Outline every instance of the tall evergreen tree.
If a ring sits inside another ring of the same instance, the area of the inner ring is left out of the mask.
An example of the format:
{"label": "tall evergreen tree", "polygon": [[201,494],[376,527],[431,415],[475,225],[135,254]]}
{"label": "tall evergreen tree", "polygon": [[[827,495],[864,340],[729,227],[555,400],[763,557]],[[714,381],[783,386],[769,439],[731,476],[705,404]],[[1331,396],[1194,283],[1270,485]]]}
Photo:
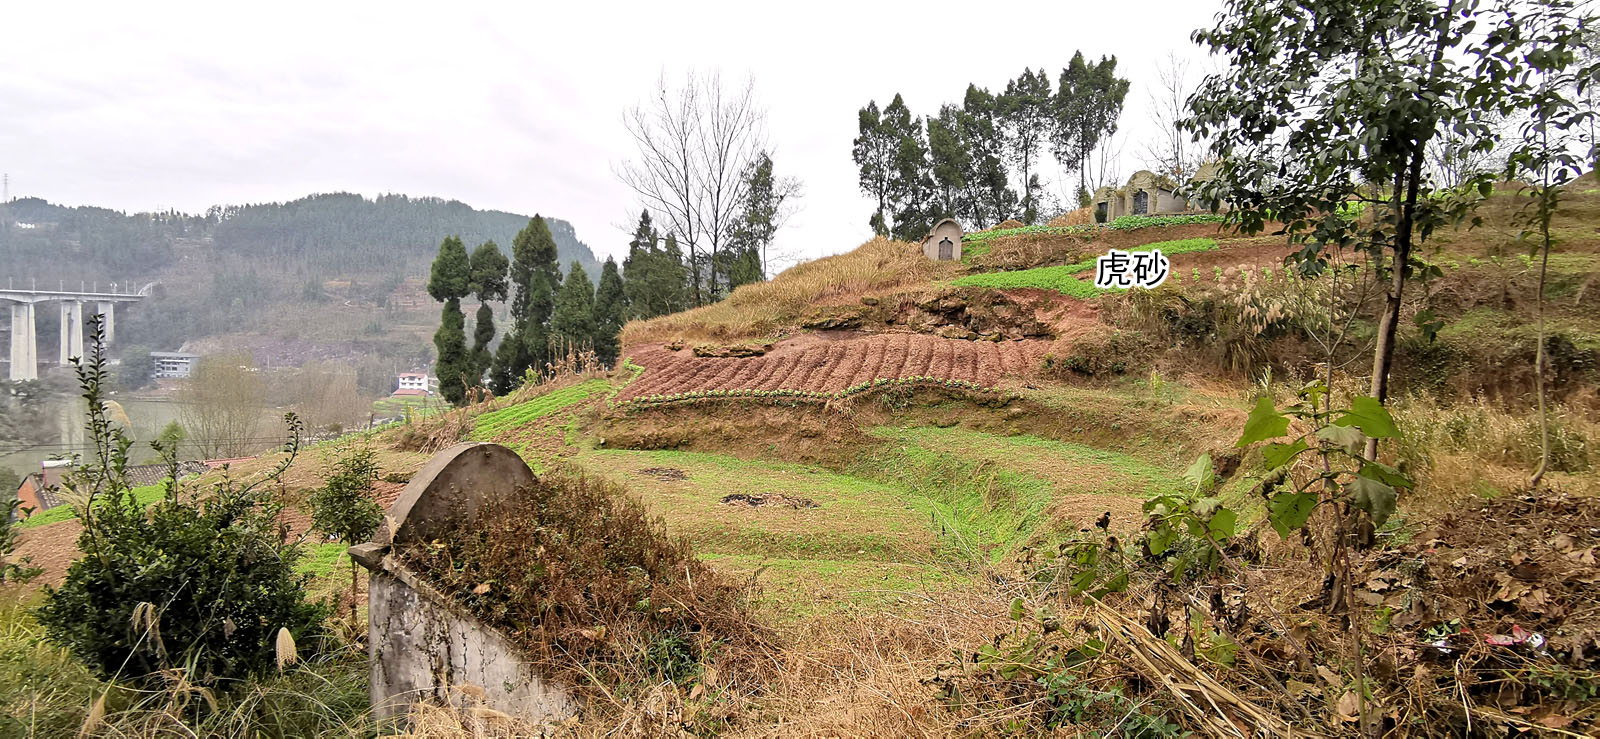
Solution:
{"label": "tall evergreen tree", "polygon": [[769,272],[769,250],[786,215],[785,204],[798,196],[798,186],[792,178],[775,177],[773,161],[767,152],[761,152],[745,173],[745,202],[730,237],[730,257],[726,269],[730,290],[744,284],[765,280]]}
{"label": "tall evergreen tree", "polygon": [[973,173],[972,145],[964,138],[968,127],[963,125],[961,119],[964,114],[959,107],[947,104],[941,107],[939,116],[928,120],[927,124],[932,173],[934,178],[938,215],[955,217],[975,225],[975,204],[971,198],[972,190],[969,186],[969,178]]}
{"label": "tall evergreen tree", "polygon": [[593,347],[596,332],[595,299],[593,288],[581,266],[574,262],[566,280],[557,293],[549,327],[551,337],[562,349]]}
{"label": "tall evergreen tree", "polygon": [[669,232],[662,245],[653,278],[653,292],[659,302],[657,315],[664,315],[688,309],[690,305],[690,295],[688,289],[689,270],[685,261],[685,255],[680,247],[675,234]]}
{"label": "tall evergreen tree", "polygon": [[475,249],[469,257],[470,286],[480,303],[476,313],[474,329],[474,343],[471,355],[473,368],[471,377],[480,381],[491,365],[490,345],[494,339],[495,331],[491,301],[502,301],[506,298],[508,261],[493,241],[487,241]]}
{"label": "tall evergreen tree", "polygon": [[627,299],[624,282],[614,259],[608,258],[602,268],[601,278],[595,295],[594,306],[594,316],[595,328],[594,349],[601,362],[608,366],[614,366],[619,353],[619,335],[627,313]]}
{"label": "tall evergreen tree", "polygon": [[890,201],[893,213],[893,224],[889,232],[894,238],[909,241],[919,240],[931,226],[934,219],[934,181],[921,119],[913,116],[901,96],[897,94],[893,100],[883,111],[882,126],[895,143],[889,182]]}
{"label": "tall evergreen tree", "polygon": [[1005,92],[1000,99],[1000,112],[1006,134],[1007,150],[1012,162],[1019,168],[1023,185],[1021,204],[1024,223],[1033,224],[1038,218],[1039,197],[1044,187],[1037,171],[1039,149],[1055,127],[1054,104],[1049,77],[1042,69],[1036,73],[1027,68],[1018,78],[1009,82]]}
{"label": "tall evergreen tree", "polygon": [[890,214],[890,180],[898,143],[892,132],[884,127],[881,114],[875,101],[871,101],[858,113],[858,135],[853,144],[853,158],[859,169],[859,184],[862,190],[876,202],[876,208],[869,222],[876,235],[888,235],[890,231],[888,221]]}
{"label": "tall evergreen tree", "polygon": [[1097,148],[1115,133],[1130,84],[1129,80],[1116,78],[1116,57],[1103,57],[1096,64],[1087,63],[1081,52],[1077,52],[1061,74],[1052,106],[1054,121],[1051,137],[1053,152],[1066,170],[1078,172],[1080,182],[1077,195],[1080,206],[1087,204],[1091,196],[1090,175],[1092,159]]}
{"label": "tall evergreen tree", "polygon": [[998,104],[995,97],[985,89],[969,84],[962,105],[962,113],[958,120],[961,137],[969,148],[971,163],[966,183],[971,192],[968,201],[972,210],[970,214],[971,223],[980,229],[1008,219],[1016,213],[1019,197],[1011,187],[1005,161],[1005,140],[1002,126],[999,121]]}
{"label": "tall evergreen tree", "polygon": [[627,311],[625,318],[649,318],[659,314],[654,309],[658,303],[651,291],[651,277],[657,262],[659,239],[647,210],[641,213],[641,218],[629,243],[629,251],[622,264]]}
{"label": "tall evergreen tree", "polygon": [[556,245],[546,222],[539,214],[514,238],[510,277],[516,292],[511,309],[520,352],[512,366],[500,372],[520,379],[526,369],[539,367],[548,360],[546,335],[555,289],[561,282]]}
{"label": "tall evergreen tree", "polygon": [[467,351],[464,330],[465,317],[460,308],[460,299],[471,292],[470,259],[459,237],[452,236],[445,238],[432,265],[428,289],[430,296],[443,303],[440,326],[434,337],[436,352],[435,374],[439,378],[441,394],[452,404],[459,405],[465,402],[465,376],[470,374],[473,366]]}

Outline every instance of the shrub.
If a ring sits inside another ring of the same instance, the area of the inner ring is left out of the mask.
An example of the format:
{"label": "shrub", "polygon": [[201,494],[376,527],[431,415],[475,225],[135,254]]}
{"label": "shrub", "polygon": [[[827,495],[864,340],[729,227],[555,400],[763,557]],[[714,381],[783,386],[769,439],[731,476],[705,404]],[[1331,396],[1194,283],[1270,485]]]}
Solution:
{"label": "shrub", "polygon": [[[306,601],[305,577],[294,570],[302,554],[299,544],[286,542],[277,530],[278,506],[267,501],[266,491],[288,468],[298,450],[299,422],[289,413],[290,454],[266,479],[244,486],[225,476],[204,496],[182,493],[170,478],[164,486],[164,497],[146,510],[134,494],[125,473],[131,441],[108,419],[101,390],[107,378],[101,328],[93,325],[94,340],[88,363],[76,369],[87,402],[94,457],[68,475],[64,483],[83,528],[77,543],[84,556],[72,564],[60,589],[46,589],[45,601],[36,614],[51,641],[61,645],[103,678],[130,677],[145,683],[161,682],[156,672],[182,666],[193,683],[207,685],[261,673],[274,664],[274,643],[279,629],[287,629],[301,645],[321,632],[327,604]],[[153,444],[175,472],[177,462],[172,449]]]}
{"label": "shrub", "polygon": [[[384,510],[373,498],[373,481],[379,476],[374,451],[368,446],[356,446],[345,451],[333,464],[333,471],[324,484],[309,497],[313,527],[350,545],[366,541],[378,527]],[[350,607],[352,623],[357,620],[358,574],[355,562],[351,560],[351,596]]]}

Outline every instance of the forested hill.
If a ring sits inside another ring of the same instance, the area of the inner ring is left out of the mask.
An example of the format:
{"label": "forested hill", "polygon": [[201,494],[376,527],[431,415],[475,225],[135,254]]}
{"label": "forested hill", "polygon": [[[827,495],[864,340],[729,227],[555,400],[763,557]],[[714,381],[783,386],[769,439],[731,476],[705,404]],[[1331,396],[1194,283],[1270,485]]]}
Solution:
{"label": "forested hill", "polygon": [[[513,236],[528,223],[530,215],[475,209],[456,200],[388,194],[372,199],[350,193],[330,193],[279,203],[217,206],[198,216],[173,212],[128,214],[97,207],[64,207],[36,198],[21,198],[0,206],[0,274],[25,277],[99,280],[156,275],[176,260],[180,244],[207,244],[219,253],[319,269],[346,269],[358,263],[372,270],[387,270],[418,258],[431,258],[444,236],[458,235],[471,246],[492,239],[508,252]],[[601,273],[592,250],[577,238],[572,224],[546,215],[563,267],[577,260],[591,276]]]}

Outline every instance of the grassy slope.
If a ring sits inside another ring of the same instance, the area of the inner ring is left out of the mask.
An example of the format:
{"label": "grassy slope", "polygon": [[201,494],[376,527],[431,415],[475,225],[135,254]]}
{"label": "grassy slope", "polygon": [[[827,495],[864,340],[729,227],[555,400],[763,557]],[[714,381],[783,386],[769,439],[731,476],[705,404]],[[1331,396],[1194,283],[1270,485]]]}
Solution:
{"label": "grassy slope", "polygon": [[[1089,298],[1106,291],[1089,282],[1078,279],[1077,275],[1096,269],[1096,260],[1090,259],[1072,264],[1021,270],[973,274],[953,280],[951,284],[959,286],[998,288],[1032,288],[1051,289],[1076,298]],[[1173,241],[1156,242],[1134,248],[1128,251],[1145,252],[1160,249],[1167,257],[1184,253],[1215,250],[1218,246],[1214,239],[1198,238]]]}

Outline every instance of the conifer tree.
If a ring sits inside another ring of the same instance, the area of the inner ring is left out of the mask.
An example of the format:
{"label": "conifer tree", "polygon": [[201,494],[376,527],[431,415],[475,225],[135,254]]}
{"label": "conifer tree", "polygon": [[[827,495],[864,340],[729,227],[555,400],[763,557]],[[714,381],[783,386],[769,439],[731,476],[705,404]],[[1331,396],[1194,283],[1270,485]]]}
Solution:
{"label": "conifer tree", "polygon": [[898,142],[890,131],[884,127],[881,113],[875,101],[869,101],[868,105],[860,110],[858,116],[858,135],[853,144],[853,158],[859,169],[859,184],[862,190],[876,202],[876,208],[870,221],[874,234],[885,236],[889,234],[890,200],[890,178]]}
{"label": "conifer tree", "polygon": [[595,295],[594,316],[595,326],[594,349],[601,362],[608,366],[614,365],[620,352],[619,335],[627,313],[627,299],[624,282],[614,259],[608,258],[602,268],[601,278]]}
{"label": "conifer tree", "polygon": [[432,267],[428,288],[429,295],[443,303],[440,326],[434,337],[436,352],[435,374],[439,378],[441,395],[452,404],[459,405],[465,402],[466,386],[463,377],[471,373],[472,365],[467,351],[464,330],[465,317],[460,308],[460,299],[471,292],[470,261],[464,246],[458,237],[452,236],[444,239]]}
{"label": "conifer tree", "polygon": [[506,298],[508,261],[493,241],[487,241],[475,249],[469,258],[470,287],[480,302],[475,318],[474,343],[471,355],[472,361],[472,378],[481,381],[484,374],[490,369],[491,359],[489,348],[495,334],[491,301],[502,301]]}
{"label": "conifer tree", "polygon": [[629,251],[622,265],[627,312],[624,318],[649,318],[659,314],[651,311],[657,302],[652,294],[650,279],[657,260],[659,239],[647,210],[641,213],[641,217],[629,245]]}
{"label": "conifer tree", "polygon": [[593,347],[596,331],[595,308],[595,298],[592,286],[580,264],[573,262],[566,280],[556,295],[555,303],[549,326],[550,336],[564,348],[576,348]]}
{"label": "conifer tree", "polygon": [[882,125],[886,134],[895,142],[888,187],[893,219],[889,234],[897,239],[909,241],[919,240],[933,223],[934,182],[922,120],[913,116],[901,96],[897,94],[883,112]]}
{"label": "conifer tree", "polygon": [[1048,75],[1042,69],[1036,73],[1026,68],[1019,78],[1009,82],[1005,92],[1000,99],[1000,111],[1006,134],[1007,150],[1014,164],[1019,168],[1024,188],[1021,202],[1023,223],[1032,224],[1038,217],[1039,197],[1043,189],[1043,184],[1037,173],[1039,148],[1055,128],[1055,104]]}
{"label": "conifer tree", "polygon": [[961,114],[958,118],[961,139],[969,146],[971,169],[966,178],[966,185],[970,188],[971,224],[983,229],[1012,217],[1018,205],[1018,195],[1010,186],[1005,160],[1005,144],[1002,127],[998,120],[998,105],[994,96],[986,90],[970,84],[963,100]]}
{"label": "conifer tree", "polygon": [[561,284],[556,245],[543,216],[536,215],[514,239],[510,278],[516,294],[513,300],[512,313],[519,352],[512,365],[501,368],[499,374],[516,378],[522,377],[526,369],[540,367],[547,359],[547,329],[555,288]]}

